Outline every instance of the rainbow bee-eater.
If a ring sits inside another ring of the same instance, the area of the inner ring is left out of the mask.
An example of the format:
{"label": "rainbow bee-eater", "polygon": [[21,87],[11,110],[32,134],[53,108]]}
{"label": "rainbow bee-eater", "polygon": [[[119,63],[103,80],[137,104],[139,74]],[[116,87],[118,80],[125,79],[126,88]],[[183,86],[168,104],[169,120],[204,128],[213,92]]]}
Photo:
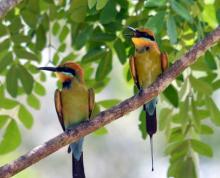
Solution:
{"label": "rainbow bee-eater", "polygon": [[[55,106],[60,123],[64,131],[71,129],[73,129],[82,122],[85,121],[91,117],[92,112],[94,105],[94,93],[92,88],[88,89],[85,84],[83,70],[80,65],[73,62],[67,62],[56,67],[41,67],[38,69],[45,70],[55,72],[57,77],[62,83],[62,90],[57,89],[55,92]],[[84,168],[83,161],[83,154],[82,150],[83,138],[82,138],[77,141],[73,143],[71,143],[69,147],[68,152],[72,152],[72,170],[73,178],[85,178]]]}
{"label": "rainbow bee-eater", "polygon": [[[127,28],[133,33],[130,36],[135,48],[135,53],[130,59],[130,69],[132,77],[139,91],[141,92],[152,84],[158,77],[168,66],[168,59],[166,53],[162,53],[159,48],[155,39],[154,33],[149,29],[143,28],[137,29],[130,27]],[[152,140],[153,134],[155,134],[157,130],[157,122],[156,109],[157,99],[156,97],[144,105],[143,108],[146,113],[146,130],[150,138],[151,149],[152,167],[153,172],[153,144]]]}

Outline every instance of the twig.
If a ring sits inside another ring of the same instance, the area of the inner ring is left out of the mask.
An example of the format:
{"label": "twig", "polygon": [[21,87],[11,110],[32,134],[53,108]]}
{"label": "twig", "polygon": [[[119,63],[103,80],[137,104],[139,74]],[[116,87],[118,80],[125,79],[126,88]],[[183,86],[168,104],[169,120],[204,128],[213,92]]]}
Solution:
{"label": "twig", "polygon": [[138,94],[107,110],[100,113],[94,119],[87,122],[82,123],[74,130],[67,132],[61,134],[41,145],[35,148],[26,154],[23,155],[13,162],[0,167],[0,178],[6,178],[10,177],[14,175],[49,155],[63,147],[77,140],[82,137],[87,135],[101,127],[115,120],[136,109],[157,95],[165,89],[182,71],[192,64],[212,46],[220,40],[220,27],[218,27],[204,39],[198,43],[192,48],[183,56],[178,60],[159,78],[148,88],[142,93]]}

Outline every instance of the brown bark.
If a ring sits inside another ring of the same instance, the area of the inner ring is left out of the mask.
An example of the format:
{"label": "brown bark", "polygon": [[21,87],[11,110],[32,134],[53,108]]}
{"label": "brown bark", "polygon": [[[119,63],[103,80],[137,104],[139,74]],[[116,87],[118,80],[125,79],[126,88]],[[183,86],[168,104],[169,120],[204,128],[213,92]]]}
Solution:
{"label": "brown bark", "polygon": [[198,43],[193,47],[184,55],[178,60],[160,77],[148,88],[141,93],[134,96],[109,109],[98,114],[94,119],[87,122],[81,124],[74,130],[67,132],[61,134],[41,145],[35,148],[26,154],[25,154],[14,161],[1,167],[0,168],[0,178],[6,178],[10,177],[14,175],[49,155],[63,147],[69,144],[107,124],[121,117],[143,105],[145,103],[150,100],[161,92],[185,69],[192,64],[202,55],[213,45],[220,40],[220,27],[218,27],[204,39]]}

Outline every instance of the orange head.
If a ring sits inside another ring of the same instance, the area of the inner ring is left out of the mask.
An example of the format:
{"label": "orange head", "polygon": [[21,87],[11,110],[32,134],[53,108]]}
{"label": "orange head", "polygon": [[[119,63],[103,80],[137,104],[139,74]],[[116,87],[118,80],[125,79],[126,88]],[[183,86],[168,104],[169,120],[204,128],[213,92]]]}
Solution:
{"label": "orange head", "polygon": [[57,67],[41,67],[37,68],[40,70],[44,70],[56,72],[56,75],[59,80],[63,83],[70,81],[74,78],[78,79],[81,82],[83,82],[83,78],[84,74],[83,75],[83,70],[80,66],[79,64],[72,62],[66,62],[63,64],[61,64]]}
{"label": "orange head", "polygon": [[135,28],[128,26],[128,29],[133,32],[133,34],[128,36],[131,36],[132,41],[136,48],[147,47],[153,46],[157,48],[158,48],[156,43],[154,34],[150,29],[144,28],[135,29]]}

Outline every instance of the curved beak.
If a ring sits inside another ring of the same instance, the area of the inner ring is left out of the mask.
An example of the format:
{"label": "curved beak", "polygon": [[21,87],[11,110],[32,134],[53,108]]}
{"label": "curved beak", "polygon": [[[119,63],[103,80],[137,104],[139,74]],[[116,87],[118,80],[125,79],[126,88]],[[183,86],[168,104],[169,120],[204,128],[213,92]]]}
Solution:
{"label": "curved beak", "polygon": [[57,67],[39,67],[36,69],[41,70],[45,70],[54,72],[58,72]]}
{"label": "curved beak", "polygon": [[130,26],[128,26],[127,29],[131,31],[132,32],[134,32],[129,34],[124,34],[125,36],[130,37],[135,37],[137,32],[138,31],[134,28]]}
{"label": "curved beak", "polygon": [[130,26],[129,26],[126,28],[135,33],[138,31],[136,29]]}

